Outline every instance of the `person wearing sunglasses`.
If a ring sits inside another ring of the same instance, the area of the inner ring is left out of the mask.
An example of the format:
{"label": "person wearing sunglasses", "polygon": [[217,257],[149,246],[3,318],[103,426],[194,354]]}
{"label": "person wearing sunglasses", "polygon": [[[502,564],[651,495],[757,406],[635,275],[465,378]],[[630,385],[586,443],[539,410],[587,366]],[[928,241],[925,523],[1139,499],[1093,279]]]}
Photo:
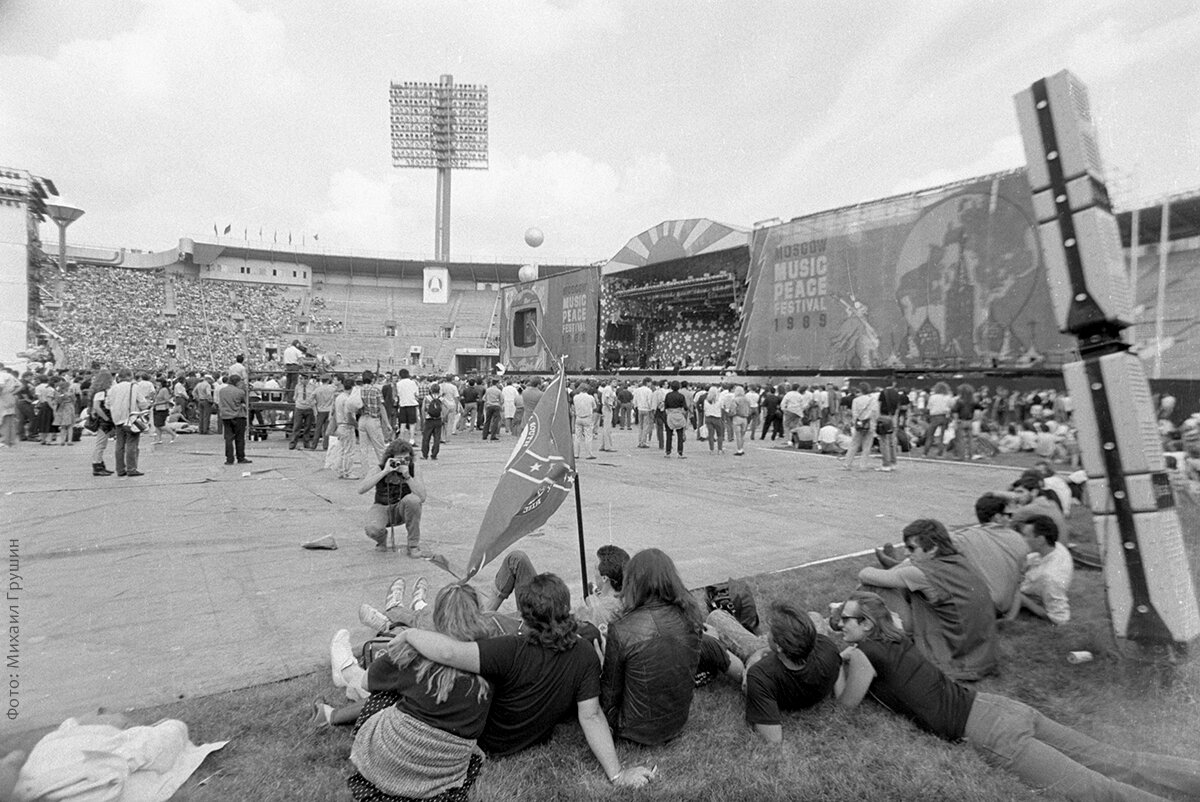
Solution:
{"label": "person wearing sunglasses", "polygon": [[1052,720],[1030,706],[1011,698],[982,692],[954,681],[922,654],[911,638],[893,623],[892,612],[878,594],[856,590],[843,605],[839,616],[843,639],[851,646],[842,652],[843,666],[835,691],[838,704],[853,709],[869,695],[890,711],[903,715],[924,730],[951,742],[967,741],[990,763],[1013,771],[1025,784],[1040,790],[1049,790],[1073,800],[1159,800],[1159,794],[1180,794],[1189,798],[1200,796],[1200,761],[1133,751],[1127,748],[1110,746]]}

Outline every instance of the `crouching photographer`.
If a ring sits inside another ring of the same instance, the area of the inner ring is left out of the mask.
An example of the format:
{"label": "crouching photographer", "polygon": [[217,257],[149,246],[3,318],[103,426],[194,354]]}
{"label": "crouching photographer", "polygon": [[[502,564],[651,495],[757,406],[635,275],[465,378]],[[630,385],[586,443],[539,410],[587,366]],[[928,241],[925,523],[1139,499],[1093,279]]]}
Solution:
{"label": "crouching photographer", "polygon": [[375,489],[374,502],[366,513],[365,534],[375,542],[377,551],[387,551],[388,527],[403,523],[407,530],[407,555],[413,558],[424,558],[428,556],[420,547],[420,526],[422,507],[427,495],[423,482],[415,477],[412,445],[398,438],[386,447],[378,470],[365,477],[358,489],[359,495]]}

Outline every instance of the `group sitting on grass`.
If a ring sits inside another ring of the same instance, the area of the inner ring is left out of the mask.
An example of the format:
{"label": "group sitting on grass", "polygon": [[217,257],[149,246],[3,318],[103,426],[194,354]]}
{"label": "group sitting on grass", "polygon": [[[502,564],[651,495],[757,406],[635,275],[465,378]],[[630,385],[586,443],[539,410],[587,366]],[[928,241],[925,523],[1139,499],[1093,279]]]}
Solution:
{"label": "group sitting on grass", "polygon": [[[992,764],[1008,768],[1033,788],[1053,790],[1071,799],[1157,799],[1156,793],[1200,794],[1200,761],[1135,752],[1106,745],[1060,724],[1017,700],[977,691],[970,684],[998,667],[997,620],[1026,610],[1060,624],[1066,586],[1038,569],[1055,560],[1058,530],[1051,517],[1036,514],[1012,526],[1014,498],[988,493],[975,503],[979,525],[951,534],[935,519],[916,520],[904,529],[905,561],[880,551],[881,569],[863,569],[859,587],[825,617],[783,600],[770,604],[762,635],[756,622],[722,608],[708,610],[696,592],[688,591],[669,555],[650,547],[630,556],[615,545],[601,548],[594,592],[573,613],[568,586],[554,574],[538,573],[522,551],[506,555],[488,600],[464,583],[445,586],[430,609],[424,602],[426,581],[419,579],[410,605],[404,605],[404,580],[392,584],[384,612],[364,605],[359,616],[387,646],[363,668],[355,662],[346,629],[338,632],[332,647],[334,683],[345,689],[351,704],[339,710],[319,702],[313,714],[320,724],[355,724],[350,788],[356,800],[464,799],[479,775],[483,757],[502,758],[549,740],[557,724],[574,717],[607,778],[617,786],[639,787],[655,779],[657,768],[621,765],[613,738],[653,748],[678,736],[687,724],[695,686],[722,673],[742,686],[745,722],[767,744],[784,740],[784,713],[818,707],[828,700],[851,709],[869,697],[943,740],[969,742]],[[496,612],[508,595],[515,594],[519,618]]]}

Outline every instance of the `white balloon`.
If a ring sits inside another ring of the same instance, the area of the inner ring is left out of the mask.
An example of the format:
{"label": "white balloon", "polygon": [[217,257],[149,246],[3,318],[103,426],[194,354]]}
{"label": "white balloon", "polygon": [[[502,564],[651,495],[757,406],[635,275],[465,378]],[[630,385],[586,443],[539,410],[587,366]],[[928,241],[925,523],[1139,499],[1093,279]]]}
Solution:
{"label": "white balloon", "polygon": [[519,270],[518,275],[520,282],[530,282],[536,280],[539,274],[538,267],[535,265],[529,264],[531,265],[523,265]]}
{"label": "white balloon", "polygon": [[544,242],[544,235],[542,231],[535,227],[530,227],[525,233],[524,237],[525,241],[530,247],[537,248]]}

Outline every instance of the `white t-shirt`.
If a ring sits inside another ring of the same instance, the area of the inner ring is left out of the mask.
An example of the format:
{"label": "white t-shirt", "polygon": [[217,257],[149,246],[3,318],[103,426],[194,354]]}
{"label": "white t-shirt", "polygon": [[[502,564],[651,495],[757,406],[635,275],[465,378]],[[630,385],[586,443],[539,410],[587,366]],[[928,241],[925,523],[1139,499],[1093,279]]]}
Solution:
{"label": "white t-shirt", "polygon": [[396,392],[396,402],[398,407],[417,407],[418,385],[410,376],[397,381],[395,386]]}
{"label": "white t-shirt", "polygon": [[573,405],[577,421],[589,421],[594,414],[596,405],[595,398],[591,393],[584,391],[578,391],[573,398]]}
{"label": "white t-shirt", "polygon": [[1040,599],[1049,619],[1056,624],[1064,624],[1070,620],[1070,611],[1068,598],[1068,589],[1073,577],[1073,561],[1069,550],[1061,542],[1055,544],[1054,550],[1042,557],[1035,552],[1027,555],[1024,579],[1021,585],[1021,592],[1027,595],[1036,596]]}

